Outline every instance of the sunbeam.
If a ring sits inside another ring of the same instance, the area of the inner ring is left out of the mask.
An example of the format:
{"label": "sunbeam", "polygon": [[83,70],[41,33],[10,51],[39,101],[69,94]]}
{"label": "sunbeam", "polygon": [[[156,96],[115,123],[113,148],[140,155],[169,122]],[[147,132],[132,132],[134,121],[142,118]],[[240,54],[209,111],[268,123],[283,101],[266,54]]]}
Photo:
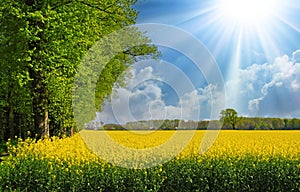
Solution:
{"label": "sunbeam", "polygon": [[227,76],[228,76],[227,81],[230,82],[227,88],[226,94],[230,99],[230,103],[227,104],[231,107],[239,108],[238,104],[240,99],[239,96],[238,92],[240,91],[240,85],[238,81],[239,80],[239,76],[236,74],[239,74],[240,65],[241,61],[241,54],[242,48],[241,50],[242,44],[243,34],[241,30],[238,34],[238,36],[235,49],[234,50],[235,54],[233,55]]}
{"label": "sunbeam", "polygon": [[[214,31],[214,35],[210,37],[210,41],[215,43],[215,47],[212,52],[217,56],[222,54],[225,55],[228,53],[221,53],[225,51],[231,54],[226,56],[227,61],[220,61],[227,63],[226,74],[226,80],[229,82],[226,95],[230,98],[230,102],[227,104],[238,109],[239,109],[240,93],[241,86],[239,83],[239,70],[243,68],[246,62],[252,62],[250,61],[246,61],[246,58],[252,59],[250,55],[259,47],[260,51],[266,59],[266,62],[272,62],[275,56],[279,56],[280,52],[278,48],[277,40],[278,34],[275,33],[275,28],[278,32],[279,19],[282,9],[280,0],[267,0],[263,1],[255,0],[215,0],[214,11],[209,15],[212,15],[211,20],[204,23],[214,23],[210,30]],[[224,49],[224,46],[228,47],[228,49]],[[224,63],[218,63],[221,65]]]}

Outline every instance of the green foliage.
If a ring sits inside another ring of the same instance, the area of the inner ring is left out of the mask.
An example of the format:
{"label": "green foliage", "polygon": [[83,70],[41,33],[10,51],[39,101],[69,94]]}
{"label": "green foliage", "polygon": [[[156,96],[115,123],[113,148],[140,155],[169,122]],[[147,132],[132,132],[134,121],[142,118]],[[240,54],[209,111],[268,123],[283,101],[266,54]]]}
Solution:
{"label": "green foliage", "polygon": [[95,119],[96,110],[101,110],[101,103],[111,94],[113,86],[123,86],[130,77],[129,73],[125,71],[130,67],[130,65],[135,61],[149,57],[154,58],[156,57],[156,47],[147,45],[150,41],[135,27],[127,27],[114,32],[106,36],[93,45],[82,60],[74,80],[74,92],[73,96],[74,108],[74,114],[76,118],[76,123],[79,129],[83,129],[85,124]]}
{"label": "green foliage", "polygon": [[[25,137],[27,131],[31,132],[33,137],[37,134],[38,137],[71,132],[75,127],[72,106],[72,97],[74,77],[78,67],[87,51],[100,39],[109,34],[124,27],[135,23],[137,12],[130,6],[136,3],[136,0],[99,0],[95,1],[87,0],[58,0],[46,1],[30,0],[22,1],[0,0],[0,109],[0,140],[6,139],[15,135]],[[99,106],[104,98],[111,94],[112,86],[118,79],[118,84],[122,86],[122,78],[117,78],[138,57],[153,53],[157,50],[153,47],[145,45],[129,49],[117,55],[110,63],[105,71],[99,79],[98,93],[96,97]],[[135,32],[137,40],[143,39],[142,34]]]}
{"label": "green foliage", "polygon": [[224,123],[225,125],[227,124],[231,125],[232,129],[235,130],[236,128],[236,124],[240,121],[240,117],[238,117],[238,113],[233,109],[225,109],[227,110],[223,110],[219,113],[221,114],[221,119]]}
{"label": "green foliage", "polygon": [[285,129],[300,129],[300,119],[292,118],[294,119],[284,119],[285,127]]}
{"label": "green foliage", "polygon": [[5,162],[0,164],[0,186],[3,191],[107,191],[299,191],[300,188],[299,183],[300,176],[299,165],[299,160],[290,160],[283,157],[273,157],[269,159],[263,159],[259,157],[252,156],[248,156],[243,158],[236,158],[226,157],[214,159],[214,158],[191,159],[173,160],[161,166],[145,169],[127,169],[113,166],[109,164],[96,163],[68,166],[68,163],[54,163],[46,159],[33,159],[30,157],[17,159],[12,163]]}

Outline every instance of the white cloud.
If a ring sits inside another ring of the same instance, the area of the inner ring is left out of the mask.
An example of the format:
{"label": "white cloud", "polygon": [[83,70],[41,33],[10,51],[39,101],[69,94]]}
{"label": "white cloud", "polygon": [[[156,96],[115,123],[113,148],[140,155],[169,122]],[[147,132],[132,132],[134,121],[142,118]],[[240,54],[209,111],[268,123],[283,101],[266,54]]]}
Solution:
{"label": "white cloud", "polygon": [[[217,90],[214,86],[210,85],[204,88],[199,88],[191,91],[181,92],[182,95],[177,95],[180,100],[176,103],[167,105],[164,99],[164,93],[161,86],[164,81],[163,77],[154,72],[153,67],[149,66],[139,70],[135,69],[131,69],[132,77],[126,88],[116,88],[115,93],[111,103],[107,102],[103,111],[97,114],[97,119],[107,123],[118,123],[123,124],[127,122],[140,120],[163,119],[176,119],[199,120],[199,118],[204,118],[208,119],[211,118],[211,109],[212,103],[216,106],[221,106],[222,98],[218,98]],[[214,119],[219,116],[219,111],[213,115]],[[178,94],[180,91],[176,90]]]}
{"label": "white cloud", "polygon": [[299,91],[300,89],[300,82],[296,80],[293,80],[291,83],[291,87],[293,91]]}
{"label": "white cloud", "polygon": [[300,50],[295,51],[292,55],[292,58],[293,62],[298,63],[300,63]]}
{"label": "white cloud", "polygon": [[[238,79],[238,83],[240,88],[240,92],[238,98],[242,98],[239,103],[242,113],[246,113],[251,116],[257,115],[266,116],[300,116],[299,110],[300,106],[300,101],[299,97],[300,93],[300,50],[294,52],[292,56],[290,57],[286,55],[276,58],[273,63],[267,63],[260,65],[255,64],[250,66],[245,69],[241,70]],[[232,82],[229,86],[233,86]]]}

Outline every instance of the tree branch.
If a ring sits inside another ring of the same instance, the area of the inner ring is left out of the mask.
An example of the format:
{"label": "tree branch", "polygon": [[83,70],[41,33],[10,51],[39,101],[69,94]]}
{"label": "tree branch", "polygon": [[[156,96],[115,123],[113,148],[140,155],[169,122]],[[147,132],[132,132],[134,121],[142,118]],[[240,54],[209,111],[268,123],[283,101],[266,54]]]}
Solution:
{"label": "tree branch", "polygon": [[133,52],[128,49],[129,50],[124,50],[123,53],[124,54],[130,55],[134,57],[138,56],[142,56],[141,55]]}
{"label": "tree branch", "polygon": [[[113,16],[114,15],[116,14],[113,12],[108,11],[109,8],[113,6],[113,4],[110,5],[104,8],[99,7],[101,6],[94,5],[90,3],[86,2],[82,0],[81,1],[77,1],[77,2],[87,6],[91,8],[93,8],[101,11],[108,14],[111,19],[116,23],[117,23],[117,22]],[[67,5],[76,1],[73,0],[69,0],[65,2],[64,2],[54,6],[50,9],[54,10],[62,6],[63,6]]]}
{"label": "tree branch", "polygon": [[111,5],[105,8],[102,8],[95,5],[93,5],[87,2],[82,1],[78,1],[78,2],[83,4],[87,6],[92,8],[97,9],[108,14],[115,14],[112,12],[107,11],[108,7],[109,8],[113,6]]}
{"label": "tree branch", "polygon": [[73,2],[73,0],[69,0],[69,1],[64,2],[54,6],[54,7],[51,8],[51,10],[54,10],[62,6],[67,5]]}
{"label": "tree branch", "polygon": [[100,6],[93,5],[87,2],[82,1],[78,1],[79,3],[83,3],[82,4],[92,8],[97,9],[108,14],[111,19],[116,23],[118,23],[113,16],[114,15],[116,14],[113,12],[109,12],[108,9],[114,5],[112,4],[104,8],[98,7]]}

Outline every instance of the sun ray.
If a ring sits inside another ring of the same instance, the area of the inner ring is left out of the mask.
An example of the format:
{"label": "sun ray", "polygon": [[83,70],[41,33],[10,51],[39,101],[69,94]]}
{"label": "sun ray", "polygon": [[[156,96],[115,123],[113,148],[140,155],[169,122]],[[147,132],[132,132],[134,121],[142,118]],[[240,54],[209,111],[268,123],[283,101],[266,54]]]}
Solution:
{"label": "sun ray", "polygon": [[241,98],[239,96],[240,85],[238,81],[239,79],[239,73],[241,61],[241,54],[242,48],[241,50],[242,44],[243,35],[242,31],[239,31],[238,34],[236,45],[236,46],[234,50],[235,54],[233,56],[231,60],[231,63],[229,67],[230,71],[229,69],[227,76],[229,77],[227,79],[230,83],[227,88],[226,94],[229,99],[230,97],[230,103],[227,104],[231,106],[227,106],[229,107],[233,107],[237,109],[240,107],[238,105]]}
{"label": "sun ray", "polygon": [[290,27],[294,30],[298,32],[299,34],[300,32],[300,26],[298,27],[291,22],[284,18],[285,17],[278,16],[278,19],[282,22]]}
{"label": "sun ray", "polygon": [[274,40],[273,35],[270,35],[270,32],[265,30],[260,30],[256,32],[260,43],[263,48],[265,54],[268,61],[269,62],[273,62],[273,61],[269,59],[274,59],[274,57],[282,55],[280,54],[280,50],[277,45],[275,41]]}

